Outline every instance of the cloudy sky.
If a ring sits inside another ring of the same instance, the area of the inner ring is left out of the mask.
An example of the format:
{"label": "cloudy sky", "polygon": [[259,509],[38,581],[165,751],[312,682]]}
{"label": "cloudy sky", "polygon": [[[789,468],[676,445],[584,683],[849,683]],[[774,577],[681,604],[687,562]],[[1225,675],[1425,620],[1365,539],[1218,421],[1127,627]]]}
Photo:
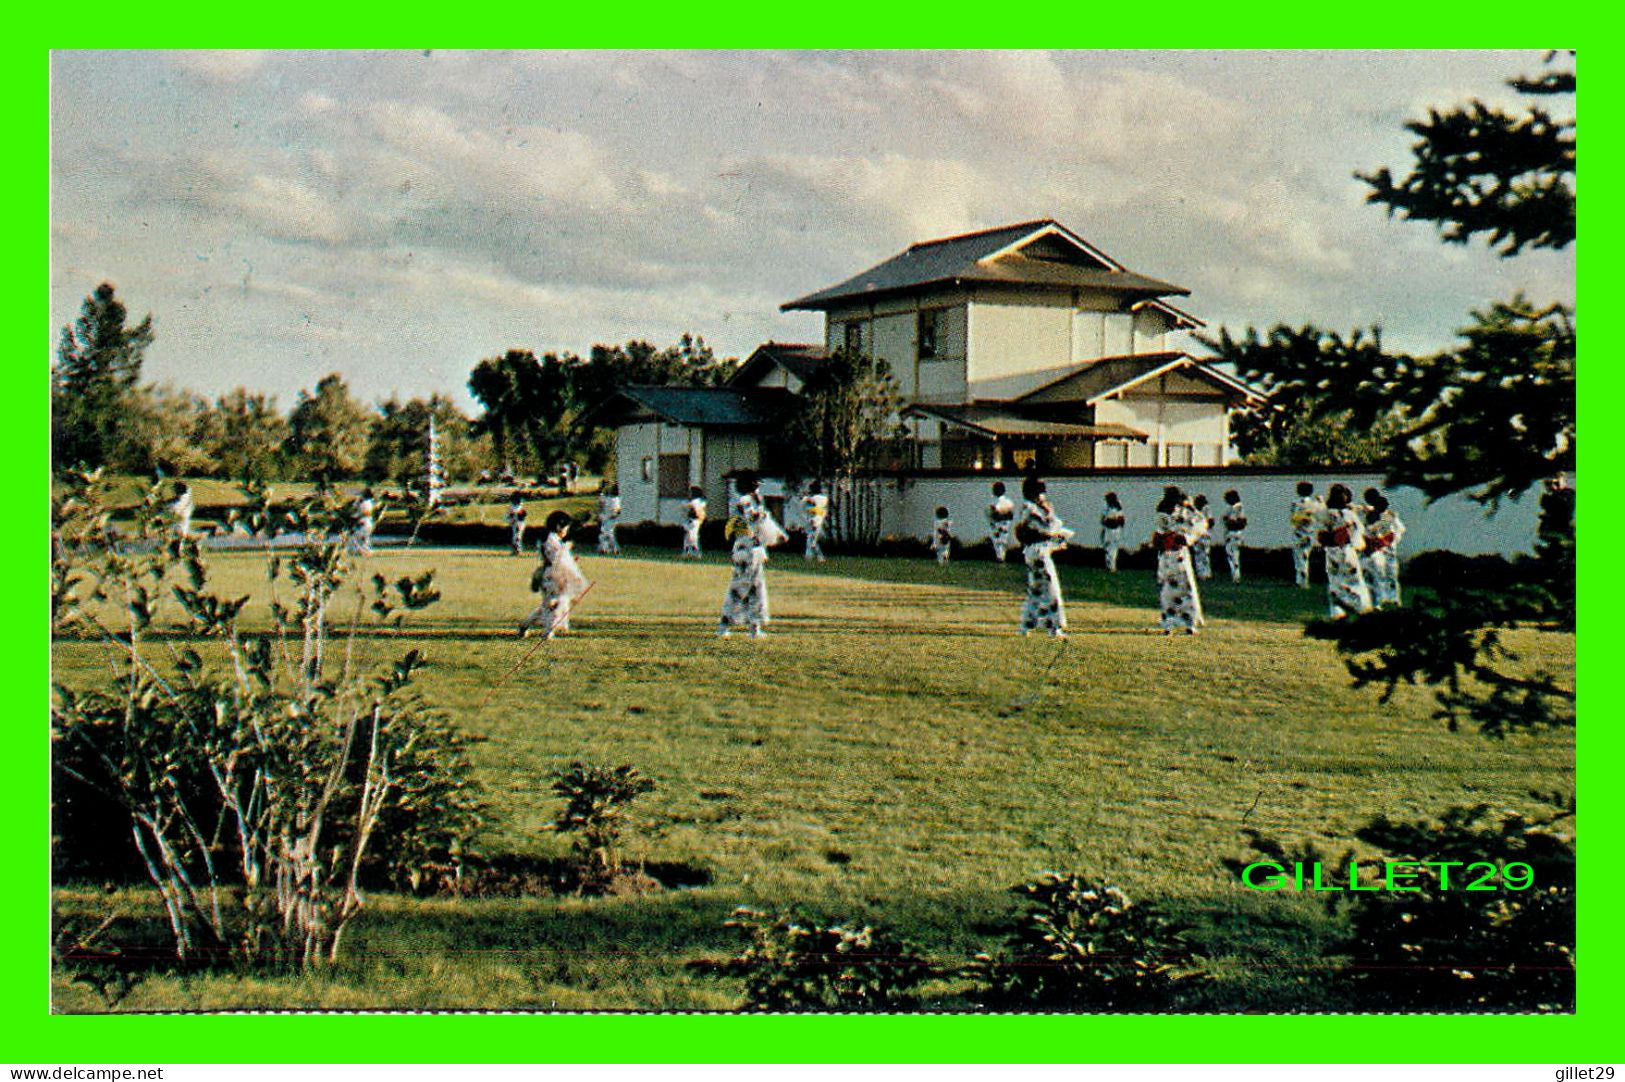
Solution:
{"label": "cloudy sky", "polygon": [[1408,169],[1406,120],[1473,97],[1515,105],[1504,79],[1539,68],[1538,53],[414,53],[55,53],[53,65],[52,340],[97,283],[110,279],[135,314],[153,312],[157,330],[145,375],[213,395],[240,385],[277,394],[283,407],[327,372],[341,371],[365,398],[446,391],[467,404],[466,373],[479,359],[512,347],[585,352],[593,343],[703,335],[722,355],[743,355],[762,340],[818,340],[820,316],[777,311],[781,302],[836,282],[924,238],[1052,216],[1134,269],[1190,288],[1181,305],[1216,327],[1312,322],[1342,330],[1380,324],[1391,347],[1417,351],[1447,346],[1469,309],[1521,289],[1538,299],[1573,300],[1573,250],[1501,260],[1482,247],[1443,246],[1429,225],[1389,221],[1351,174],[1383,165]]}

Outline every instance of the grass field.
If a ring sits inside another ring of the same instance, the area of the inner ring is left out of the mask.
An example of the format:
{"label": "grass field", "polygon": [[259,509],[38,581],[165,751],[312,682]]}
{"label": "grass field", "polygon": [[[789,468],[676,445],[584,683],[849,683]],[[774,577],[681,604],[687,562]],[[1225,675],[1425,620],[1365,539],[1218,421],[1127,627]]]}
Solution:
{"label": "grass field", "polygon": [[[557,808],[547,775],[572,759],[634,764],[660,784],[638,804],[629,855],[705,868],[706,886],[637,896],[453,900],[374,896],[332,971],[314,976],[152,975],[120,1002],[121,1010],[310,1006],[482,1007],[588,1009],[733,1008],[739,987],[685,971],[684,962],[731,950],[722,922],[736,905],[883,921],[947,964],[997,944],[995,925],[1012,911],[1007,888],[1048,868],[1100,875],[1184,918],[1216,977],[1192,1006],[1202,1010],[1360,1009],[1324,972],[1323,949],[1340,931],[1312,897],[1245,891],[1220,863],[1245,854],[1244,828],[1342,851],[1357,827],[1378,813],[1414,820],[1462,803],[1525,807],[1530,789],[1573,791],[1573,738],[1567,734],[1493,740],[1445,731],[1425,690],[1405,689],[1387,706],[1355,690],[1329,646],[1303,638],[1302,621],[1324,605],[1324,594],[1277,582],[1207,583],[1208,630],[1197,638],[1151,635],[1155,586],[1149,573],[1062,569],[1072,633],[1065,641],[1014,634],[1023,578],[1015,565],[844,558],[816,568],[780,553],[768,564],[773,617],[770,637],[717,639],[714,623],[729,571],[719,553],[696,565],[650,549],[580,560],[594,584],[563,640],[519,642],[512,629],[535,602],[525,587],[534,561],[491,551],[422,549],[379,552],[366,568],[394,577],[434,567],[445,599],[395,633],[363,636],[357,649],[379,660],[414,644],[429,654],[422,692],[479,737],[477,767],[499,816],[483,846],[489,852],[560,856],[564,842],[539,830]],[[1511,637],[1529,663],[1572,674],[1574,637],[1522,631]],[[264,594],[262,561],[237,552],[211,559],[219,592]],[[54,651],[58,680],[88,681],[107,671],[103,647],[64,641]],[[65,907],[151,909],[143,892],[62,886]],[[53,993],[58,1011],[106,1010],[95,991],[58,979]],[[959,987],[944,980],[936,1001],[954,1007]]]}

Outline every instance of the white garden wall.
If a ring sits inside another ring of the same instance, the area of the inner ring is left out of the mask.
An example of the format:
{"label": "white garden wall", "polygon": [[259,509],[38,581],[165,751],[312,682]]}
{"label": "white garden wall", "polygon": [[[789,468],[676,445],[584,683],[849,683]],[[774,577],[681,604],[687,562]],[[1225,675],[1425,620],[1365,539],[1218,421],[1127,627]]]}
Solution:
{"label": "white garden wall", "polygon": [[[1045,479],[1050,497],[1067,525],[1078,532],[1078,543],[1088,547],[1099,545],[1098,524],[1106,491],[1116,491],[1129,519],[1125,539],[1130,547],[1147,543],[1157,502],[1166,484],[1177,484],[1189,494],[1206,493],[1217,517],[1222,517],[1222,493],[1233,487],[1241,496],[1249,521],[1246,544],[1258,548],[1283,548],[1291,544],[1288,517],[1297,482],[1308,479],[1322,496],[1333,482],[1350,485],[1357,499],[1366,487],[1376,487],[1387,496],[1408,529],[1401,547],[1407,555],[1435,549],[1466,554],[1511,554],[1533,551],[1536,535],[1540,491],[1531,490],[1515,501],[1505,501],[1495,513],[1465,496],[1448,497],[1430,505],[1416,489],[1386,487],[1382,473],[1260,472],[1252,469],[1105,473]],[[1016,474],[956,477],[931,477],[886,482],[892,489],[883,520],[883,533],[927,539],[937,505],[947,506],[960,540],[971,543],[985,539],[985,512],[993,480],[1003,480],[1011,497],[1020,502],[1021,477]]]}

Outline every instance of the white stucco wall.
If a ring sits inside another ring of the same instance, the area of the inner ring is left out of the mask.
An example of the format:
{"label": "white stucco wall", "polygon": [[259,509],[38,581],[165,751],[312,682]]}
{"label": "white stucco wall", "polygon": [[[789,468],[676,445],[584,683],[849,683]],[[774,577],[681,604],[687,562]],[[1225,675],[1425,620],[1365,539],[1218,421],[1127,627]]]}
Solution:
{"label": "white stucco wall", "polygon": [[643,481],[642,466],[644,459],[656,460],[658,423],[622,425],[617,432],[617,469],[616,482],[619,486],[622,503],[622,520],[629,523],[654,520],[657,513],[658,469],[656,465],[649,481]]}
{"label": "white stucco wall", "polygon": [[[1222,492],[1234,487],[1241,496],[1249,519],[1246,545],[1259,548],[1284,548],[1290,544],[1289,514],[1298,481],[1308,479],[1323,496],[1332,483],[1347,483],[1357,496],[1367,487],[1376,487],[1387,496],[1408,529],[1401,548],[1405,556],[1436,549],[1468,554],[1514,554],[1534,549],[1539,503],[1537,490],[1492,512],[1466,497],[1448,497],[1429,506],[1417,489],[1386,487],[1382,474],[1353,472],[1337,476],[1319,475],[1307,478],[1288,472],[1278,474],[1167,471],[1152,475],[1046,478],[1048,492],[1064,522],[1078,531],[1078,542],[1085,547],[1098,547],[1098,523],[1105,491],[1117,492],[1128,518],[1126,544],[1132,548],[1148,542],[1155,507],[1166,484],[1177,484],[1189,494],[1205,493],[1212,504],[1222,505]],[[937,505],[947,506],[963,541],[974,542],[984,539],[984,514],[993,480],[1003,480],[1011,494],[1020,494],[1021,476],[990,474],[982,477],[911,479],[887,501],[883,527],[884,533],[927,539]]]}
{"label": "white stucco wall", "polygon": [[1069,307],[1037,304],[999,304],[976,302],[969,305],[969,334],[967,368],[968,398],[1012,397],[1036,388],[1042,381],[1014,378],[1055,367],[1071,358],[1072,314]]}

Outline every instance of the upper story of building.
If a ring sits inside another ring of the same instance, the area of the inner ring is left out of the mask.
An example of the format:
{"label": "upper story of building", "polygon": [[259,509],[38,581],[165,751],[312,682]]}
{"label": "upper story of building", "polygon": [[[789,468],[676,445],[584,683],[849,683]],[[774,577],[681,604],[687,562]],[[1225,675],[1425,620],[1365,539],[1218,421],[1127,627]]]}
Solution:
{"label": "upper story of building", "polygon": [[1018,398],[1095,359],[1182,349],[1185,333],[1204,324],[1167,300],[1189,294],[1183,287],[1136,273],[1055,221],[1044,219],[914,244],[905,251],[842,282],[784,304],[781,309],[825,312],[825,348],[862,352],[889,362],[903,398],[920,403]]}

